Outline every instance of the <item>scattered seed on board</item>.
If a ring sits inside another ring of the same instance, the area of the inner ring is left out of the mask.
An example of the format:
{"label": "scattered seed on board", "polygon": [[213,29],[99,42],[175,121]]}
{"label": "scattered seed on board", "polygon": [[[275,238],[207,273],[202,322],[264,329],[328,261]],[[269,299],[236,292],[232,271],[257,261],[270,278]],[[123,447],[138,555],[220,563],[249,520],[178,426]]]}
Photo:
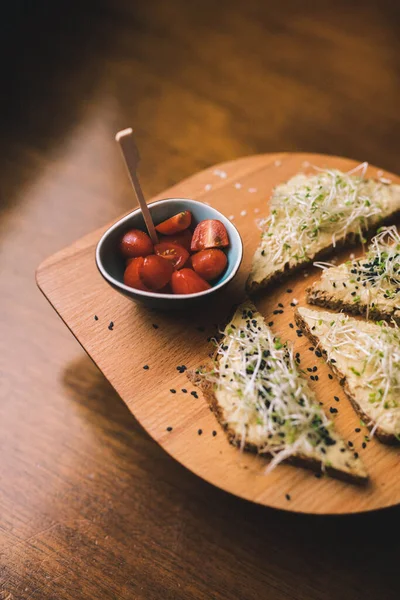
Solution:
{"label": "scattered seed on board", "polygon": [[170,426],[165,429],[170,432],[171,431],[174,429]]}
{"label": "scattered seed on board", "polygon": [[197,399],[198,397],[198,395],[196,391],[192,391],[191,394],[193,397]]}
{"label": "scattered seed on board", "polygon": [[94,315],[94,320],[97,321],[98,321],[98,316],[96,315]]}
{"label": "scattered seed on board", "polygon": [[210,184],[206,184],[204,188],[206,192],[207,191],[208,191],[212,189],[212,185]]}
{"label": "scattered seed on board", "polygon": [[212,434],[214,438],[217,434],[217,431],[213,430],[212,433]]}
{"label": "scattered seed on board", "polygon": [[240,213],[241,216],[245,216],[247,215],[247,211],[246,210],[242,210]]}
{"label": "scattered seed on board", "polygon": [[234,185],[235,188],[237,189],[241,189],[242,186],[243,185],[238,182],[237,181]]}
{"label": "scattered seed on board", "polygon": [[198,434],[199,436],[202,435],[203,432],[202,429],[198,429]]}
{"label": "scattered seed on board", "polygon": [[231,215],[227,218],[229,218],[229,220],[233,221],[235,217],[233,216],[235,215]]}
{"label": "scattered seed on board", "polygon": [[149,367],[147,364],[143,366],[144,371],[145,370],[148,370],[149,368]]}
{"label": "scattered seed on board", "polygon": [[158,329],[159,327],[157,324],[153,323],[152,326],[154,329]]}
{"label": "scattered seed on board", "polygon": [[113,331],[114,325],[113,321],[111,321],[108,326],[108,328],[111,332],[112,329]]}
{"label": "scattered seed on board", "polygon": [[292,500],[291,499],[291,498],[290,494],[286,494],[285,496],[288,501]]}

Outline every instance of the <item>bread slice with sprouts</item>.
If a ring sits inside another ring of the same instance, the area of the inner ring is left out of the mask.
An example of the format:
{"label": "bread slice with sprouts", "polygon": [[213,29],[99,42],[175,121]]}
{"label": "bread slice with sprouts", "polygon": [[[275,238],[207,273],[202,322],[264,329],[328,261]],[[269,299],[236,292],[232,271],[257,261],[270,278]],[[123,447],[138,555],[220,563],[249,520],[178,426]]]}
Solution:
{"label": "bread slice with sprouts", "polygon": [[400,439],[400,329],[397,325],[391,326],[384,321],[373,323],[354,319],[345,314],[313,310],[301,307],[295,313],[296,323],[322,352],[342,385],[356,412],[381,442],[391,444],[398,443]]}
{"label": "bread slice with sprouts", "polygon": [[242,449],[253,451],[272,458],[268,468],[272,469],[283,460],[319,471],[325,471],[336,477],[360,483],[366,483],[368,476],[362,462],[335,431],[332,422],[327,418],[304,377],[298,371],[292,349],[274,335],[252,303],[246,302],[238,307],[233,317],[225,327],[222,338],[216,350],[212,364],[187,374],[192,381],[201,386],[203,393],[231,442]]}
{"label": "bread slice with sprouts", "polygon": [[276,187],[271,198],[271,211],[269,216],[260,222],[262,232],[260,244],[254,255],[250,274],[247,283],[248,292],[253,293],[312,261],[321,258],[337,245],[352,241],[362,237],[363,232],[374,231],[377,227],[400,211],[400,185],[389,184],[364,178],[355,168],[347,174],[335,169],[318,170],[314,175],[298,174],[287,182]]}
{"label": "bread slice with sprouts", "polygon": [[400,324],[400,236],[395,226],[381,229],[373,239],[366,255],[360,259],[348,261],[338,266],[333,266],[326,263],[319,264],[324,270],[319,280],[306,290],[308,303],[336,310],[344,310],[351,313],[364,315],[375,320],[393,320]]}

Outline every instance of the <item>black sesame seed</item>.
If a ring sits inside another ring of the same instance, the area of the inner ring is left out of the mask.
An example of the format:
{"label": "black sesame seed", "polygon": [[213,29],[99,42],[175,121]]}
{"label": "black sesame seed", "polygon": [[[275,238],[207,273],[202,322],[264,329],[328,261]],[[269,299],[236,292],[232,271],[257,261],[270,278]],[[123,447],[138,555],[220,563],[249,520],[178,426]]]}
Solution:
{"label": "black sesame seed", "polygon": [[144,371],[145,370],[148,370],[149,368],[149,367],[147,364],[143,366]]}
{"label": "black sesame seed", "polygon": [[293,329],[294,327],[293,323],[289,323],[289,327]]}
{"label": "black sesame seed", "polygon": [[271,320],[268,324],[269,327],[272,327],[274,324],[273,320],[272,322]]}
{"label": "black sesame seed", "polygon": [[308,367],[307,370],[308,372],[312,372],[313,370],[313,369]]}
{"label": "black sesame seed", "polygon": [[159,327],[157,324],[153,323],[152,326],[154,329],[158,329]]}
{"label": "black sesame seed", "polygon": [[174,429],[170,426],[165,429],[170,432],[171,431]]}
{"label": "black sesame seed", "polygon": [[315,381],[315,376],[311,375],[310,378],[312,381]]}
{"label": "black sesame seed", "polygon": [[217,434],[217,431],[213,430],[215,431],[212,431],[212,434],[214,438]]}
{"label": "black sesame seed", "polygon": [[98,316],[96,315],[94,315],[94,320],[97,321],[98,321]]}
{"label": "black sesame seed", "polygon": [[348,445],[351,449],[354,445],[353,442],[349,441],[348,442]]}
{"label": "black sesame seed", "polygon": [[283,308],[284,308],[284,305],[282,303],[278,303],[278,307]]}
{"label": "black sesame seed", "polygon": [[292,500],[291,499],[291,498],[290,494],[286,494],[285,496],[288,501]]}
{"label": "black sesame seed", "polygon": [[333,358],[329,361],[332,363],[336,363],[337,361]]}
{"label": "black sesame seed", "polygon": [[183,388],[182,389],[181,391],[184,393],[187,393],[187,389]]}
{"label": "black sesame seed", "polygon": [[316,372],[318,368],[317,366],[314,366],[312,369],[313,372]]}
{"label": "black sesame seed", "polygon": [[191,394],[193,397],[198,398],[198,395],[196,391],[192,391]]}
{"label": "black sesame seed", "polygon": [[319,376],[317,375],[315,375],[315,381],[318,381],[319,380]]}
{"label": "black sesame seed", "polygon": [[322,357],[322,353],[318,350],[317,351],[316,349],[315,354],[317,357]]}
{"label": "black sesame seed", "polygon": [[314,351],[314,347],[312,346],[308,348],[310,349],[309,350],[313,352]]}
{"label": "black sesame seed", "polygon": [[340,401],[339,397],[335,396],[334,395],[334,399],[337,403],[338,402]]}
{"label": "black sesame seed", "polygon": [[357,433],[361,431],[361,429],[359,428],[355,428],[355,432],[357,432]]}
{"label": "black sesame seed", "polygon": [[356,460],[359,456],[360,455],[356,452],[354,452],[354,457]]}
{"label": "black sesame seed", "polygon": [[108,328],[110,331],[113,330],[114,325],[113,321],[111,321],[108,326]]}
{"label": "black sesame seed", "polygon": [[202,429],[198,429],[198,433],[197,431],[198,435],[202,435],[203,432]]}
{"label": "black sesame seed", "polygon": [[366,442],[363,442],[362,444],[362,448],[365,449],[367,446]]}
{"label": "black sesame seed", "polygon": [[292,302],[291,301],[290,306],[295,307],[297,303],[296,302]]}
{"label": "black sesame seed", "polygon": [[335,407],[330,407],[329,410],[331,414],[335,414],[338,413],[338,409],[334,408]]}
{"label": "black sesame seed", "polygon": [[333,378],[333,377],[329,372],[328,377],[331,381]]}
{"label": "black sesame seed", "polygon": [[170,392],[174,394],[176,393],[176,390],[174,389],[170,389]]}
{"label": "black sesame seed", "polygon": [[342,453],[343,453],[347,450],[345,448],[341,448],[340,451]]}
{"label": "black sesame seed", "polygon": [[290,292],[291,294],[293,290],[289,288],[285,291],[290,294]]}

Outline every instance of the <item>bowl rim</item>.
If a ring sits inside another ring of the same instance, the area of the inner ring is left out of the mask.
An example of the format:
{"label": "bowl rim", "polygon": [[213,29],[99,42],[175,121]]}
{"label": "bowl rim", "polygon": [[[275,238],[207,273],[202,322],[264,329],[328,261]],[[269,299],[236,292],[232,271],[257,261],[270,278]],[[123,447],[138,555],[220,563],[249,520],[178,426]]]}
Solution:
{"label": "bowl rim", "polygon": [[126,215],[119,219],[104,232],[101,237],[96,246],[95,258],[97,267],[100,273],[108,283],[129,293],[134,293],[145,298],[156,298],[168,300],[180,300],[184,299],[199,298],[211,294],[229,283],[237,273],[243,258],[243,243],[239,231],[235,225],[217,209],[196,200],[185,198],[173,197],[175,198],[167,198],[153,201],[148,204],[149,207],[166,203],[170,203],[176,201],[181,201],[210,208],[218,214],[222,216],[235,233],[236,232],[239,243],[239,253],[229,275],[225,280],[205,291],[189,294],[170,294],[154,292],[149,292],[130,287],[119,281],[110,275],[103,266],[100,256],[101,249],[104,242],[110,233],[117,229],[134,215],[141,213],[140,206]]}

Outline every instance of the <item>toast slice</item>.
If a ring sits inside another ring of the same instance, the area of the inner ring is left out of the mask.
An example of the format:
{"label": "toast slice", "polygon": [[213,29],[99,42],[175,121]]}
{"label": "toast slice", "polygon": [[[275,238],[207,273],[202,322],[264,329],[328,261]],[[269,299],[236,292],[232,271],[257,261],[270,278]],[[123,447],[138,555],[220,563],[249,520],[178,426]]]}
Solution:
{"label": "toast slice", "polygon": [[309,303],[336,310],[344,310],[351,313],[364,315],[375,320],[393,320],[400,324],[400,236],[395,226],[387,228],[382,228],[373,239],[366,255],[359,259],[346,262],[340,265],[329,268],[324,268],[320,279],[307,289],[307,299]]}
{"label": "toast slice", "polygon": [[299,307],[295,313],[296,322],[299,327],[322,352],[342,385],[354,409],[363,421],[381,442],[388,444],[398,443],[400,439],[400,328],[396,325],[392,327],[385,322],[374,323],[354,319],[342,313],[334,313]]}
{"label": "toast slice", "polygon": [[335,247],[346,242],[354,242],[365,232],[372,232],[385,221],[392,219],[400,212],[400,185],[388,184],[335,170],[320,170],[314,175],[298,174],[287,182],[276,187],[271,198],[271,214],[259,224],[262,230],[261,241],[254,255],[250,274],[246,283],[248,293],[254,293],[286,275],[327,254]]}
{"label": "toast slice", "polygon": [[368,476],[362,462],[333,429],[333,424],[327,418],[305,379],[298,372],[292,349],[275,337],[261,315],[251,302],[246,302],[238,307],[233,317],[226,326],[211,364],[187,375],[193,382],[201,386],[204,395],[231,443],[243,449],[272,457],[268,470],[272,469],[283,460],[318,471],[325,471],[334,476],[357,483],[366,483]]}

